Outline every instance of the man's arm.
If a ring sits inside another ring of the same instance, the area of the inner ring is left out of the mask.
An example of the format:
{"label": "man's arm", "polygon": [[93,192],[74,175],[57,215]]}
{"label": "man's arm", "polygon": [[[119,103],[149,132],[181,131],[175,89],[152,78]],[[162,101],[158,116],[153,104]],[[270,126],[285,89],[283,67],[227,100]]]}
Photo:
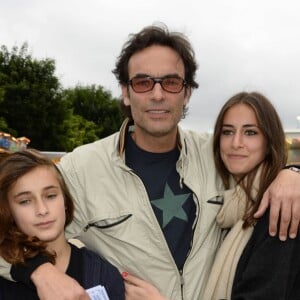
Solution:
{"label": "man's arm", "polygon": [[280,224],[279,235],[280,240],[285,241],[289,232],[290,238],[295,238],[298,233],[298,229],[300,220],[300,173],[287,169],[283,169],[277,176],[265,193],[258,209],[254,216],[257,218],[261,217],[264,213],[270,204],[270,215],[269,232],[271,236],[275,236],[277,232],[277,225]]}
{"label": "man's arm", "polygon": [[51,300],[55,299],[72,300],[88,300],[90,299],[88,295],[82,287],[78,283],[78,282],[64,273],[61,272],[57,269],[50,263],[45,263],[40,266],[32,273],[31,278],[32,281],[36,287],[38,295],[41,300]]}
{"label": "man's arm", "polygon": [[30,267],[17,266],[13,266],[5,261],[1,256],[0,259],[0,276],[4,277],[9,280],[13,279],[24,283],[28,286],[36,285],[38,295],[41,300],[51,300],[55,299],[72,300],[88,300],[90,299],[84,288],[80,286],[78,282],[64,273],[60,271],[47,261],[45,259],[42,255],[38,255],[37,257],[32,259],[29,263]]}

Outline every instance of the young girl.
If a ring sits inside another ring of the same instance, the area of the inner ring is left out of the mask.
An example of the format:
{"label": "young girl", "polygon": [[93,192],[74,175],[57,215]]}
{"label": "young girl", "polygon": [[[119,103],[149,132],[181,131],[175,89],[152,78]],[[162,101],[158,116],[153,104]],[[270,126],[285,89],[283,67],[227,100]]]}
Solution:
{"label": "young girl", "polygon": [[[124,285],[121,275],[115,267],[86,248],[79,248],[67,242],[63,229],[72,221],[74,208],[72,199],[61,175],[53,162],[35,150],[24,150],[10,155],[3,160],[0,165],[0,255],[8,262],[14,265],[26,265],[25,261],[29,260],[41,252],[46,260],[52,262],[58,270],[66,273],[77,281],[86,289],[100,285],[104,286],[110,299],[124,299]],[[13,282],[0,278],[0,299],[39,299],[36,290],[17,282]]]}

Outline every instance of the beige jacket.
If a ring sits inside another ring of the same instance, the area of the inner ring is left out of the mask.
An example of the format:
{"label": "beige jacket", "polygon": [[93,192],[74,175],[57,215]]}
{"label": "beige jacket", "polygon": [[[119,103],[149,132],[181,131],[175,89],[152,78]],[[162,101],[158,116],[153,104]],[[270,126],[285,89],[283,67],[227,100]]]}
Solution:
{"label": "beige jacket", "polygon": [[181,153],[177,165],[177,169],[183,182],[193,191],[197,210],[197,214],[194,229],[194,235],[190,251],[181,274],[179,273],[152,208],[145,188],[140,178],[131,171],[124,163],[124,136],[128,125],[126,121],[120,132],[91,144],[82,146],[62,158],[59,167],[63,174],[75,200],[75,220],[67,229],[70,236],[77,237],[91,249],[101,254],[122,271],[126,271],[152,283],[169,299],[179,299],[192,300],[201,299],[214,258],[220,242],[222,230],[217,226],[215,218],[221,206],[217,204],[209,203],[208,200],[219,200],[221,184],[214,167],[211,142],[208,137],[191,132],[179,130]]}
{"label": "beige jacket", "polygon": [[[75,200],[75,218],[73,222],[67,229],[68,237],[77,237],[89,248],[101,254],[122,271],[127,271],[155,285],[167,299],[190,300],[203,299],[203,294],[214,258],[220,242],[222,230],[216,225],[216,216],[221,206],[220,197],[221,183],[214,167],[212,151],[212,144],[207,135],[200,135],[193,132],[179,130],[179,141],[181,152],[177,165],[177,169],[183,182],[193,191],[197,209],[194,227],[194,234],[189,255],[180,274],[174,261],[152,208],[145,188],[139,177],[132,172],[124,163],[124,138],[128,125],[125,121],[120,132],[93,143],[79,147],[62,158],[59,167]],[[0,275],[9,274],[9,266],[2,261],[0,265]]]}

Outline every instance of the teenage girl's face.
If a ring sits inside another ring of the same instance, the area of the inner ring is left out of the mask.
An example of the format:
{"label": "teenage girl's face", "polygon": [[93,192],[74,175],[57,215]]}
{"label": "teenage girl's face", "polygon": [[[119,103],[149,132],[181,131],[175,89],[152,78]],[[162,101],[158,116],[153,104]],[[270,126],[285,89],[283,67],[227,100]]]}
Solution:
{"label": "teenage girl's face", "polygon": [[221,157],[226,167],[237,179],[249,172],[264,160],[267,148],[266,141],[259,127],[255,113],[249,105],[243,104],[236,104],[225,113],[222,127],[222,131],[220,139],[220,145]]}
{"label": "teenage girl's face", "polygon": [[9,206],[13,217],[16,224],[20,230],[29,236],[33,236],[37,237],[41,240],[49,243],[61,241],[65,241],[64,234],[64,227],[66,218],[65,211],[64,199],[61,188],[58,181],[56,171],[50,167],[42,166],[32,170],[18,179],[9,191],[8,196]]}

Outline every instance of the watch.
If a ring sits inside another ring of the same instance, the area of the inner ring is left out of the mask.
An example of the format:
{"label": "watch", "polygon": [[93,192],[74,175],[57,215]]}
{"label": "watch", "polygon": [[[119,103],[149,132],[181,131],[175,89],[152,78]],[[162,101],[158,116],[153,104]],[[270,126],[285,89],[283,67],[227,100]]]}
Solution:
{"label": "watch", "polygon": [[292,171],[296,172],[300,174],[300,165],[288,165],[284,167],[284,169],[288,169]]}

